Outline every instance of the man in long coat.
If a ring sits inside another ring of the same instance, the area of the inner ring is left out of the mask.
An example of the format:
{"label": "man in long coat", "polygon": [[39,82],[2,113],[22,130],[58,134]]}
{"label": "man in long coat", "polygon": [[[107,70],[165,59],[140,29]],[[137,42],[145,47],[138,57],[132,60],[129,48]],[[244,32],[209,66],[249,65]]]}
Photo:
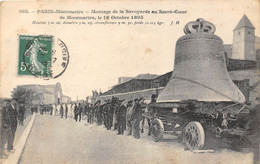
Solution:
{"label": "man in long coat", "polygon": [[119,134],[123,135],[124,133],[125,128],[126,130],[126,121],[127,105],[127,101],[124,101],[117,109],[117,115],[118,123],[117,121],[118,129],[118,133],[116,134],[120,135]]}
{"label": "man in long coat", "polygon": [[4,99],[3,105],[4,106],[0,107],[1,113],[1,117],[0,121],[1,119],[0,134],[0,158],[5,158],[7,157],[4,151],[5,145],[7,142],[8,135],[8,131],[9,131],[11,127],[10,126],[11,121],[9,115],[9,113],[7,109],[8,104],[9,106],[10,100],[6,99],[5,101]]}
{"label": "man in long coat", "polygon": [[10,120],[10,129],[8,131],[8,141],[7,150],[9,151],[13,151],[13,143],[15,138],[15,134],[17,129],[17,115],[18,117],[17,109],[17,105],[14,99],[13,99],[9,105],[7,105],[7,109],[9,114]]}
{"label": "man in long coat", "polygon": [[24,104],[22,102],[18,107],[18,115],[19,125],[23,126],[23,122],[25,117],[25,113],[26,109]]}
{"label": "man in long coat", "polygon": [[108,131],[108,128],[109,130],[108,123],[109,125],[108,120],[109,122],[108,117],[108,112],[109,108],[108,110],[109,106],[108,108],[108,103],[107,101],[103,108],[104,122],[105,127]]}
{"label": "man in long coat", "polygon": [[156,103],[157,95],[155,94],[154,93],[151,97],[151,102],[148,104],[147,105],[144,111],[142,112],[144,112],[150,117],[144,117],[143,115],[142,124],[142,128],[141,133],[145,132],[144,131],[144,123],[146,118],[149,128],[148,136],[149,135],[151,135],[151,122],[150,118],[153,117],[153,112],[151,106]]}
{"label": "man in long coat", "polygon": [[83,109],[83,107],[81,103],[79,103],[78,110],[79,123],[80,122],[81,122],[82,113]]}
{"label": "man in long coat", "polygon": [[75,102],[74,107],[74,118],[77,123],[78,117],[78,111],[79,113],[78,109],[79,111],[77,104]]}
{"label": "man in long coat", "polygon": [[133,119],[133,134],[134,138],[139,139],[140,137],[140,122],[142,119],[142,107],[140,103],[140,101],[143,99],[138,100],[140,99],[135,99],[134,102],[133,113],[131,119],[132,121]]}
{"label": "man in long coat", "polygon": [[132,135],[132,122],[131,118],[133,111],[133,100],[129,100],[131,101],[128,101],[127,106],[126,121],[127,128],[128,134],[128,135]]}
{"label": "man in long coat", "polygon": [[64,111],[63,104],[61,104],[60,107],[60,115],[62,119],[63,117]]}
{"label": "man in long coat", "polygon": [[112,103],[108,105],[108,128],[110,131],[113,125],[113,120],[114,110],[114,106],[112,104]]}
{"label": "man in long coat", "polygon": [[65,119],[67,119],[68,113],[68,105],[69,104],[65,103]]}

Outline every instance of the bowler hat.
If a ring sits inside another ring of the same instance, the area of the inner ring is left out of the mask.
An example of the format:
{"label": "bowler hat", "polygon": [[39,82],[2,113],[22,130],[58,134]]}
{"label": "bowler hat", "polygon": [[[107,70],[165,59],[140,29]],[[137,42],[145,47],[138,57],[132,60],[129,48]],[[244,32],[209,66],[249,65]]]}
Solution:
{"label": "bowler hat", "polygon": [[133,102],[133,100],[129,100],[128,102],[129,104]]}

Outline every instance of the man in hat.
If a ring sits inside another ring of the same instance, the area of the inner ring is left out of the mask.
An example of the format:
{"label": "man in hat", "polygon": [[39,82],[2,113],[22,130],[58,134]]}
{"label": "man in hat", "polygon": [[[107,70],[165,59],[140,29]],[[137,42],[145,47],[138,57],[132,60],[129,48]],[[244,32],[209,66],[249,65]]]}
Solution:
{"label": "man in hat", "polygon": [[65,106],[65,119],[67,119],[68,111],[68,106],[66,102],[64,106]]}
{"label": "man in hat", "polygon": [[132,122],[131,118],[133,111],[133,100],[131,100],[127,102],[127,109],[126,118],[126,122],[128,134],[126,135],[132,135]]}
{"label": "man in hat", "polygon": [[0,143],[0,158],[5,158],[7,157],[4,151],[5,145],[7,143],[8,133],[11,127],[10,126],[11,121],[10,120],[9,113],[7,109],[8,105],[10,104],[10,100],[9,99],[5,99],[3,103],[3,105],[4,106],[0,107],[1,113],[1,121],[0,134],[1,138]]}
{"label": "man in hat", "polygon": [[109,104],[111,102],[107,101],[106,101],[105,105],[103,107],[103,113],[104,117],[103,115],[104,120],[104,124],[106,129],[108,130],[109,129],[108,125],[109,127],[109,122],[108,124],[109,120],[108,118]]}
{"label": "man in hat", "polygon": [[25,113],[26,109],[24,103],[22,102],[18,107],[18,115],[19,125],[23,126],[23,122],[25,117]]}
{"label": "man in hat", "polygon": [[83,107],[81,103],[79,103],[78,108],[78,114],[79,122],[81,122],[82,113],[83,109]]}
{"label": "man in hat", "polygon": [[79,110],[77,104],[75,102],[74,107],[74,118],[77,123]]}
{"label": "man in hat", "polygon": [[114,109],[114,104],[112,100],[111,102],[108,106],[108,128],[110,131],[113,125],[113,121]]}
{"label": "man in hat", "polygon": [[93,110],[94,106],[95,105],[91,104],[89,109],[88,112],[89,124],[93,124],[93,114],[94,108]]}
{"label": "man in hat", "polygon": [[119,107],[117,109],[117,119],[118,119],[117,123],[118,127],[117,130],[118,128],[118,133],[116,134],[120,135],[119,134],[123,135],[124,133],[125,128],[126,130],[126,121],[127,105],[127,101],[123,101]]}
{"label": "man in hat", "polygon": [[44,111],[44,107],[45,108],[43,103],[42,101],[39,107],[40,114],[42,115]]}
{"label": "man in hat", "polygon": [[64,107],[63,102],[60,106],[60,116],[62,119],[64,114],[64,110],[63,105]]}
{"label": "man in hat", "polygon": [[120,107],[122,103],[124,100],[120,100],[119,98],[115,97],[115,101],[114,99],[115,102],[113,106],[114,107],[113,120],[113,124],[114,130],[118,130],[118,125],[119,117],[119,113]]}
{"label": "man in hat", "polygon": [[11,101],[12,102],[7,105],[7,109],[9,114],[10,120],[10,129],[8,131],[8,141],[7,150],[10,152],[14,151],[13,150],[13,143],[15,138],[15,134],[17,129],[17,115],[18,117],[17,108],[17,104],[15,100],[16,99],[12,99]]}
{"label": "man in hat", "polygon": [[144,99],[142,98],[138,99],[135,99],[134,102],[133,113],[131,119],[132,121],[133,119],[133,134],[134,138],[139,139],[140,137],[140,125],[139,127],[140,122],[142,119],[142,110],[141,101]]}
{"label": "man in hat", "polygon": [[111,99],[111,105],[109,109],[110,109],[109,114],[109,123],[111,128],[110,129],[113,127],[114,129],[112,130],[116,130],[117,128],[117,124],[116,113],[116,109],[118,106],[117,104],[119,99],[118,98],[113,96]]}
{"label": "man in hat", "polygon": [[146,118],[149,128],[148,136],[149,135],[151,135],[151,123],[150,119],[153,115],[153,112],[151,106],[156,103],[157,95],[158,94],[153,94],[151,97],[151,102],[146,106],[148,107],[146,107],[144,112],[148,114],[149,118],[148,117],[144,117],[143,115],[142,124],[142,128],[141,133],[145,132],[144,131],[143,128],[144,130],[144,126],[145,118]]}

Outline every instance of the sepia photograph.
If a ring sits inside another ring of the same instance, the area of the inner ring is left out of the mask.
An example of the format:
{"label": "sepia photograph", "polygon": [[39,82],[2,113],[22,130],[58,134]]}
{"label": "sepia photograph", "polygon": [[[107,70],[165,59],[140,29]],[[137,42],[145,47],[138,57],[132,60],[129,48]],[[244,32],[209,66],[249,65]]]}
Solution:
{"label": "sepia photograph", "polygon": [[221,0],[217,1],[207,0],[136,0],[132,1],[126,0],[79,0],[59,0],[55,1],[43,0],[7,0],[0,2],[0,148],[0,164],[174,164],[260,164],[260,79],[260,0]]}

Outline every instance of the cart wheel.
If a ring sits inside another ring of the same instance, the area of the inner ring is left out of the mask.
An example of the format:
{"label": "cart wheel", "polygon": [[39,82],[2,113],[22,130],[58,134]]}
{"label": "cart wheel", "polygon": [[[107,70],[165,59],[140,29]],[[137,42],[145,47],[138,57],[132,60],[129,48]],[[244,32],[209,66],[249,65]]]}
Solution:
{"label": "cart wheel", "polygon": [[157,119],[156,118],[153,122],[151,130],[152,132],[152,136],[155,140],[155,142],[157,142],[161,140],[163,138],[164,130],[163,124],[161,120]]}
{"label": "cart wheel", "polygon": [[205,136],[204,130],[202,126],[199,122],[193,122],[195,121],[191,122],[185,127],[184,134],[184,142],[186,145],[188,149],[193,150],[198,150],[202,148],[204,146]]}

